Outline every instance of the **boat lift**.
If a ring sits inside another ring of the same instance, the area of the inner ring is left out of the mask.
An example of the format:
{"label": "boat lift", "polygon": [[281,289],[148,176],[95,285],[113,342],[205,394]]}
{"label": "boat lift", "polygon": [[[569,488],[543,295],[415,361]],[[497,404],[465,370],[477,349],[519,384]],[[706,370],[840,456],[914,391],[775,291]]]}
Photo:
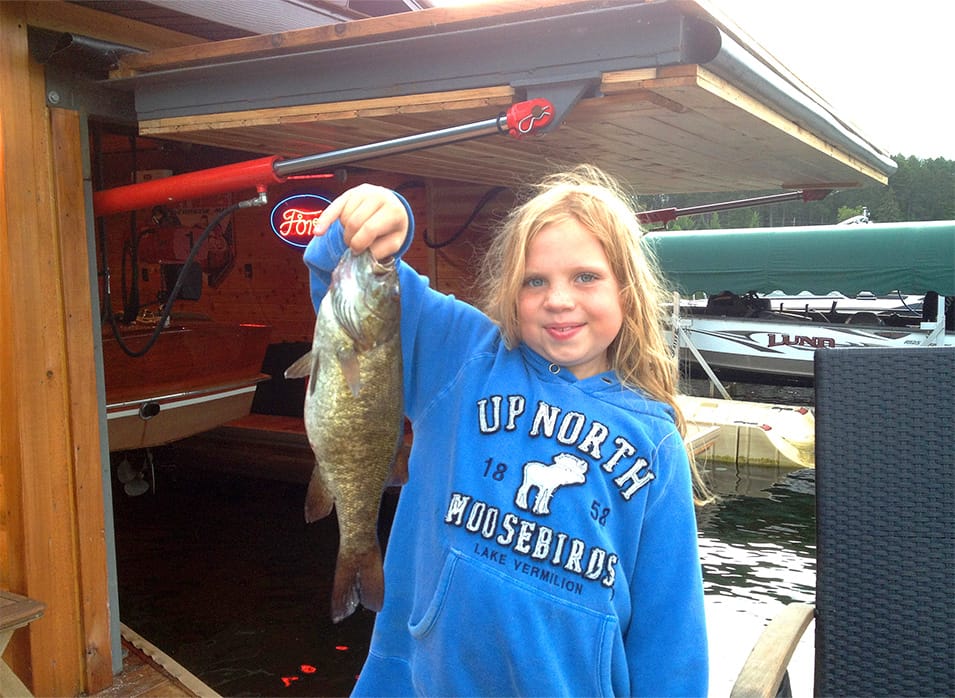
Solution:
{"label": "boat lift", "polygon": [[833,189],[823,188],[821,189],[807,189],[723,202],[717,202],[682,208],[671,207],[646,211],[637,214],[638,221],[644,224],[662,224],[663,226],[681,216],[696,215],[761,205],[765,205],[801,199],[804,203],[823,199],[831,193]]}
{"label": "boat lift", "polygon": [[536,98],[514,104],[496,117],[485,120],[364,145],[284,160],[273,156],[98,191],[92,195],[95,216],[104,216],[192,198],[199,198],[254,187],[259,193],[258,197],[239,204],[240,208],[267,204],[266,190],[269,185],[282,184],[290,177],[353,162],[427,148],[498,133],[518,139],[537,133],[557,123],[554,104],[545,98]]}

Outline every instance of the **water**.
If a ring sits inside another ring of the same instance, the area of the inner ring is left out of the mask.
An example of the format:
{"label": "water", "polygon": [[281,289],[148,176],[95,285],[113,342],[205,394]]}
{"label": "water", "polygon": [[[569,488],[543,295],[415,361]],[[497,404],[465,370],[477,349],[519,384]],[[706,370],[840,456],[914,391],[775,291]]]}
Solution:
{"label": "water", "polygon": [[[328,604],[337,536],[335,517],[306,526],[302,513],[304,485],[220,474],[182,461],[173,448],[157,450],[156,488],[131,498],[117,482],[114,492],[121,620],[181,663],[219,693],[228,696],[327,696],[348,694],[366,654],[374,615],[363,609],[336,626],[328,618]],[[721,499],[700,512],[699,521],[712,660],[711,696],[725,696],[762,627],[786,603],[814,599],[814,470],[791,471],[718,465],[705,467]],[[795,696],[811,694],[811,646],[797,650],[792,680]]]}
{"label": "water", "polygon": [[121,487],[113,489],[121,620],[182,664],[220,694],[227,696],[344,696],[350,691],[367,650],[374,614],[361,610],[336,626],[329,621],[328,602],[338,536],[334,518],[306,526],[303,515],[305,486],[222,474],[176,463],[174,451],[160,454],[155,490],[137,497],[128,497]]}
{"label": "water", "polygon": [[[727,696],[741,667],[764,626],[786,604],[794,602],[813,603],[815,588],[815,533],[814,470],[781,470],[759,466],[752,467],[715,464],[706,468],[710,480],[721,499],[705,508],[699,514],[699,543],[703,566],[711,660],[711,696]],[[790,678],[794,696],[812,696],[812,629],[810,625],[790,664]]]}

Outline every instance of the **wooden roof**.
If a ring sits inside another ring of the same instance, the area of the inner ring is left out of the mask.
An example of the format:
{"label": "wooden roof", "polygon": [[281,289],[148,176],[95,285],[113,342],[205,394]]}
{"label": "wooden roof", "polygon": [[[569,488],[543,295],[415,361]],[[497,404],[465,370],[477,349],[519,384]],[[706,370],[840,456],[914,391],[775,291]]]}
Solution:
{"label": "wooden roof", "polygon": [[895,167],[888,156],[842,121],[821,99],[703,2],[684,0],[581,2],[577,0],[511,0],[483,5],[434,9],[274,34],[167,49],[123,57],[110,83],[135,92],[141,134],[295,158],[486,120],[527,97],[555,97],[560,124],[548,133],[517,140],[499,134],[353,163],[368,168],[493,185],[536,179],[541,173],[582,161],[597,163],[625,180],[639,193],[807,188],[843,188],[885,182]]}

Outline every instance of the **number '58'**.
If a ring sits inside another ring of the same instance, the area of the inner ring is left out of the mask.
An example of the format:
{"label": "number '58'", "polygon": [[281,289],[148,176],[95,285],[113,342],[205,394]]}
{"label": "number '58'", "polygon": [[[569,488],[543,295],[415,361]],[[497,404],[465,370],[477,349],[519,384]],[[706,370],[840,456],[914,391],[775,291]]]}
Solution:
{"label": "number '58'", "polygon": [[593,500],[591,507],[591,517],[601,525],[606,525],[610,511],[609,507],[602,507],[601,505],[597,500]]}

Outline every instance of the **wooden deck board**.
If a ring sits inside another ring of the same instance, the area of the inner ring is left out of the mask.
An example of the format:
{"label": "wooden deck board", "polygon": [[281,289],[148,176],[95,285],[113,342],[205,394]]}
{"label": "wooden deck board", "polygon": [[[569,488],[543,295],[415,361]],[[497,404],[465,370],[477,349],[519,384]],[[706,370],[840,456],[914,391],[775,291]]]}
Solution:
{"label": "wooden deck board", "polygon": [[109,688],[94,694],[91,698],[217,698],[219,695],[167,655],[124,625],[122,630],[123,664],[123,671],[113,679],[113,683]]}

